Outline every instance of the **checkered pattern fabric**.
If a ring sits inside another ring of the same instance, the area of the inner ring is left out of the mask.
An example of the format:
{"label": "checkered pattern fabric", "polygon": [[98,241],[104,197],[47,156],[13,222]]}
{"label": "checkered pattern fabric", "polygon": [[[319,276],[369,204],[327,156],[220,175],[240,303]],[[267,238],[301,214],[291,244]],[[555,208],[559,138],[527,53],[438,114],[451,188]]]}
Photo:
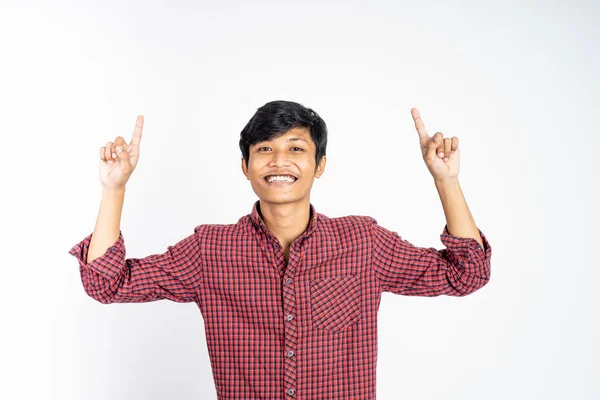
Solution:
{"label": "checkered pattern fabric", "polygon": [[376,399],[377,313],[383,291],[412,296],[465,296],[484,286],[490,279],[491,248],[482,231],[483,249],[475,239],[451,236],[445,226],[440,237],[445,249],[415,246],[367,216],[350,216],[331,218],[316,212],[312,203],[308,227],[292,245],[287,262],[280,243],[265,226],[260,214],[260,204],[257,200],[251,212],[234,224],[205,224],[194,227],[194,233],[168,248],[166,252],[141,258],[126,258],[123,234],[102,256],[86,264],[91,234],[73,247],[69,252],[78,259],[83,287],[88,295],[102,303],[131,302],[146,302],[166,299],[178,302],[196,302],[203,317],[211,365],[218,399],[347,400]]}

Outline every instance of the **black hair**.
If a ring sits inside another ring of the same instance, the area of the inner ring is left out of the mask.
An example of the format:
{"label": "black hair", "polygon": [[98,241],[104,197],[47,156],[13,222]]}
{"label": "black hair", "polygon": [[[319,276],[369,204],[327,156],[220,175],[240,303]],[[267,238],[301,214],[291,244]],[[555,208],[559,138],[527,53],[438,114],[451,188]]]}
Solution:
{"label": "black hair", "polygon": [[240,134],[239,146],[247,167],[249,160],[249,147],[254,144],[281,136],[289,130],[295,128],[308,128],[312,139],[316,146],[316,166],[318,166],[322,157],[326,154],[327,138],[327,128],[323,119],[313,110],[293,101],[276,100],[267,103],[258,109],[243,129]]}

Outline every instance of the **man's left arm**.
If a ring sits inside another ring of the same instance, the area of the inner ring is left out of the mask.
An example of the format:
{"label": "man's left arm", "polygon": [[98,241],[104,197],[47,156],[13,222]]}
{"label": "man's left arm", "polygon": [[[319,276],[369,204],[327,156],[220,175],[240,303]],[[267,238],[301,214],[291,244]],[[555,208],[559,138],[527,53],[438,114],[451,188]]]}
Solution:
{"label": "man's left arm", "polygon": [[441,200],[447,223],[447,230],[449,234],[457,237],[472,238],[476,240],[483,250],[484,244],[468,207],[460,186],[458,178],[460,167],[460,153],[458,136],[444,138],[442,132],[436,132],[433,136],[429,136],[419,112],[416,108],[412,108],[411,112],[419,138],[420,147],[424,161],[433,178]]}
{"label": "man's left arm", "polygon": [[404,295],[425,296],[437,296],[442,294],[456,296],[464,296],[477,290],[489,282],[491,269],[491,247],[485,236],[477,227],[469,210],[458,180],[460,159],[459,142],[457,137],[444,138],[441,132],[429,137],[417,108],[412,108],[411,112],[419,138],[419,143],[424,161],[433,178],[441,200],[447,222],[440,237],[441,241],[446,245],[446,249],[440,250],[433,247],[418,247],[402,238],[395,232],[390,231],[378,225],[374,219],[370,221],[373,252],[373,268],[381,284],[382,290]]}

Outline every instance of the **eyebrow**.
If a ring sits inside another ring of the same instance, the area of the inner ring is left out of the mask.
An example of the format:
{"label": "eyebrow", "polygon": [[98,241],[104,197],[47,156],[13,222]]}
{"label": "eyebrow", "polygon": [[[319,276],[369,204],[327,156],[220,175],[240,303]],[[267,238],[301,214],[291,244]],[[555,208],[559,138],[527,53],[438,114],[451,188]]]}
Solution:
{"label": "eyebrow", "polygon": [[[296,137],[292,137],[288,139],[288,142],[303,141],[308,145],[309,143],[308,141],[302,138]],[[261,143],[267,143],[273,141],[271,140],[267,140],[263,141],[255,144],[257,144],[257,145]]]}

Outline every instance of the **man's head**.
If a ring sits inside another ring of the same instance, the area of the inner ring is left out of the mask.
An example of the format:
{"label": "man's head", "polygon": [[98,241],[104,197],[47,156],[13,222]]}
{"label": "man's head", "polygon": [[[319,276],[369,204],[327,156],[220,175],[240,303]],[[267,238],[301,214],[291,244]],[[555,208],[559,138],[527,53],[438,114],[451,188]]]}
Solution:
{"label": "man's head", "polygon": [[[308,197],[315,177],[319,178],[323,173],[326,161],[327,129],[324,120],[313,110],[295,102],[278,100],[270,102],[259,108],[241,132],[239,144],[242,154],[242,170],[260,199],[264,201],[278,203],[296,201]],[[291,175],[293,182],[269,181],[273,175]]]}

